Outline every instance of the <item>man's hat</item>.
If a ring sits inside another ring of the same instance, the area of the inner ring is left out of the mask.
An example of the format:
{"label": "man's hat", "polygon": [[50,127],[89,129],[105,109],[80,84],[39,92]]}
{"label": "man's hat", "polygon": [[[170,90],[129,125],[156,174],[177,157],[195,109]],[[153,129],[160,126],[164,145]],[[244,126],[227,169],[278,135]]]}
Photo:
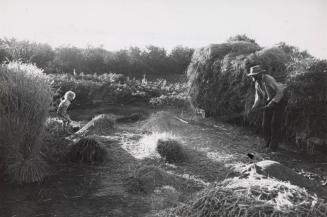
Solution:
{"label": "man's hat", "polygon": [[254,66],[250,68],[250,73],[246,76],[255,76],[260,74],[265,71],[267,70],[262,69],[260,65],[255,65],[257,66]]}

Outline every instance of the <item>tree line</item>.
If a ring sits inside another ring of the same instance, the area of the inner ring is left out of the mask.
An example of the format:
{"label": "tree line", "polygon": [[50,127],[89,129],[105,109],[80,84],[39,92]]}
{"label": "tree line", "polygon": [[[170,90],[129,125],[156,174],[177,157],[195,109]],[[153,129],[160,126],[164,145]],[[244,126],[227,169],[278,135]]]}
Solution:
{"label": "tree line", "polygon": [[181,46],[177,46],[169,52],[163,48],[151,45],[143,49],[136,47],[131,47],[127,49],[123,49],[116,51],[109,51],[101,47],[88,46],[87,48],[79,48],[72,46],[62,46],[54,48],[45,43],[39,43],[27,41],[21,41],[14,39],[0,39],[0,63],[12,61],[20,61],[24,63],[31,63],[44,70],[45,73],[80,73],[91,74],[95,73],[100,74],[113,72],[139,78],[146,74],[147,78],[164,77],[171,77],[183,74],[186,70],[190,62],[194,49]]}

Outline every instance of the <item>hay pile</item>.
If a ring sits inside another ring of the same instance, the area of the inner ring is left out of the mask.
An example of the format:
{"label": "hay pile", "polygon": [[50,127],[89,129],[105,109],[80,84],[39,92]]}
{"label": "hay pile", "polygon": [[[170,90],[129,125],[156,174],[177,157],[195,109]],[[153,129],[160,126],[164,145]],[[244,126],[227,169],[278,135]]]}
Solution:
{"label": "hay pile", "polygon": [[182,217],[231,216],[242,216],[246,217],[251,216],[278,216],[282,217],[297,216],[323,217],[327,215],[327,204],[315,195],[309,193],[303,188],[284,182],[269,178],[253,173],[251,176],[245,179],[239,178],[228,179],[220,183],[213,187],[210,187],[201,192],[194,200],[185,205],[174,210],[175,214]]}
{"label": "hay pile", "polygon": [[263,160],[246,166],[242,169],[241,174],[242,177],[246,177],[250,175],[253,170],[258,174],[268,177],[280,180],[281,181],[290,182],[291,184],[299,186],[308,189],[312,191],[316,191],[318,186],[317,187],[317,183],[315,183],[303,176],[297,173],[293,170],[290,168],[283,165],[278,162],[269,160]]}
{"label": "hay pile", "polygon": [[101,115],[96,116],[83,127],[78,131],[75,133],[78,135],[82,135],[84,136],[96,134],[97,135],[106,135],[113,132],[115,127],[115,122],[113,118],[109,115],[105,114],[101,114]]}
{"label": "hay pile", "polygon": [[81,139],[77,142],[72,145],[69,152],[68,153],[68,158],[73,162],[80,162],[84,163],[93,164],[100,163],[104,161],[107,154],[107,151],[103,145],[94,137],[86,137]]}
{"label": "hay pile", "polygon": [[151,116],[142,127],[141,129],[144,131],[153,132],[172,132],[176,130],[174,129],[178,129],[185,126],[185,123],[184,123],[179,120],[174,116],[168,112],[164,111],[160,111],[151,115]]}
{"label": "hay pile", "polygon": [[[305,52],[301,52],[296,48],[282,43],[270,48],[260,48],[256,43],[249,41],[229,41],[231,42],[220,44],[216,44],[196,50],[193,55],[192,60],[187,72],[190,91],[191,102],[194,107],[200,108],[205,110],[206,114],[216,117],[223,116],[227,119],[234,116],[239,113],[244,113],[249,110],[253,103],[254,99],[254,85],[249,77],[246,76],[251,66],[261,64],[277,81],[287,83],[289,87],[287,93],[289,100],[284,120],[284,138],[295,139],[296,132],[304,130],[307,135],[319,137],[323,138],[326,134],[327,120],[326,114],[327,106],[327,96],[326,92],[327,74],[327,62],[315,59]],[[251,114],[248,118],[240,116],[235,122],[244,123],[244,121],[254,126],[261,127],[262,113],[258,112]]]}
{"label": "hay pile", "polygon": [[181,143],[174,139],[169,138],[165,139],[159,139],[157,143],[157,147],[156,149],[157,151],[163,159],[169,163],[175,163],[184,161],[186,158],[185,152]]}

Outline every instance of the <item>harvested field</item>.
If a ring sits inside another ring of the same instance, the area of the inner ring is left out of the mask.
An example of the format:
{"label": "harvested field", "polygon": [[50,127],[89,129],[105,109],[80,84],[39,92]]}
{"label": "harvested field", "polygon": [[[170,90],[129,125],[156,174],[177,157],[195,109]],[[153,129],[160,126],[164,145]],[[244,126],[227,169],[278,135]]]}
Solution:
{"label": "harvested field", "polygon": [[[229,193],[230,202],[233,202],[232,196],[235,190],[225,188],[227,181],[232,185],[235,176],[243,176],[240,172],[235,171],[235,167],[245,168],[254,162],[245,155],[252,152],[256,159],[268,159],[280,162],[292,171],[303,174],[327,174],[326,168],[316,165],[315,161],[324,161],[319,157],[304,159],[286,151],[275,154],[266,153],[260,148],[262,140],[249,132],[237,127],[215,121],[207,118],[194,121],[189,120],[190,116],[186,114],[182,117],[183,122],[178,119],[179,111],[169,110],[153,110],[143,106],[142,111],[151,114],[147,119],[141,121],[115,124],[115,129],[105,133],[101,130],[92,132],[109,155],[101,164],[81,164],[62,161],[51,168],[49,175],[42,184],[16,187],[5,182],[1,183],[2,195],[0,199],[1,216],[33,217],[38,216],[93,216],[133,216],[137,217],[150,216],[170,216],[166,213],[174,213],[178,211],[186,215],[186,211],[180,207],[190,206],[186,210],[192,210],[191,204],[196,201],[197,196],[209,191],[212,198]],[[156,151],[158,141],[168,139],[180,141],[187,156],[185,161],[172,164],[165,162]],[[310,181],[317,186],[317,204],[321,203],[321,198],[327,198],[327,193],[322,185],[325,179],[321,177],[310,175]],[[86,113],[90,119],[100,113],[113,112],[114,108],[104,108],[99,110],[88,110],[81,113],[80,120],[75,113],[74,116],[78,122],[87,124]],[[55,146],[56,150],[69,151],[63,147],[69,147],[74,143],[65,141]],[[250,190],[257,196],[255,192],[261,192],[253,185]],[[56,121],[51,122],[48,127],[56,129]],[[217,185],[213,186],[215,182],[224,184],[220,191]],[[307,195],[301,189],[300,194],[299,200]],[[246,192],[245,186],[241,186],[240,194]],[[267,170],[271,174],[270,169],[262,169],[264,178]],[[168,131],[167,126],[174,127],[173,133]],[[128,108],[124,111],[119,107],[119,112],[127,112]],[[267,192],[266,187],[262,187],[262,192]],[[251,198],[245,200],[255,203]],[[248,176],[243,178],[248,181]],[[275,192],[271,197],[276,197]]]}

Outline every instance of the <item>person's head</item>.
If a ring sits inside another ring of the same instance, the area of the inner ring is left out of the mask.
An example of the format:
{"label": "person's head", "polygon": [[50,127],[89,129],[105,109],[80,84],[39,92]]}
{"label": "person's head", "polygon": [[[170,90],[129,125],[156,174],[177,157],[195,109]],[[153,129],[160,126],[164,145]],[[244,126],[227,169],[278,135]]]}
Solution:
{"label": "person's head", "polygon": [[247,75],[250,76],[253,81],[260,81],[262,78],[263,72],[265,72],[265,70],[261,68],[261,66],[259,65],[257,65],[250,68],[250,73]]}
{"label": "person's head", "polygon": [[64,98],[70,100],[71,101],[75,99],[76,95],[73,91],[67,91],[64,96]]}

